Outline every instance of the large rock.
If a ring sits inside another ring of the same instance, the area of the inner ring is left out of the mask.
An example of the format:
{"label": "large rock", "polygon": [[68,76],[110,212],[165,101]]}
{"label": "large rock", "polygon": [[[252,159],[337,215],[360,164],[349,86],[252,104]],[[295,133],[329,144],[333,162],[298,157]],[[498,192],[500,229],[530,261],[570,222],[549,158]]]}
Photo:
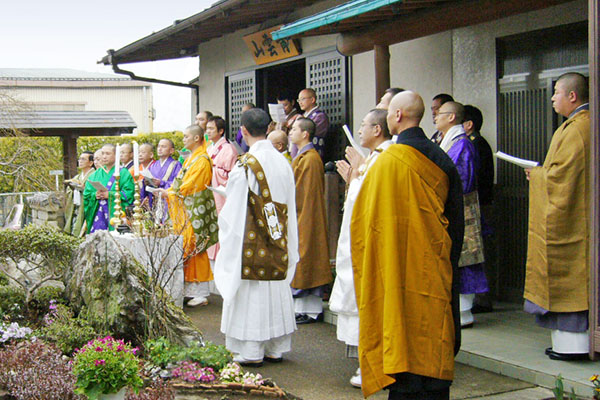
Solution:
{"label": "large rock", "polygon": [[86,242],[81,244],[75,257],[73,267],[65,276],[66,293],[73,308],[94,325],[98,331],[107,331],[116,336],[128,339],[138,344],[150,336],[155,337],[164,336],[177,343],[186,345],[193,341],[202,341],[201,334],[181,309],[173,304],[169,296],[164,293],[161,288],[154,286],[145,269],[137,262],[129,251],[121,247],[107,231],[100,231],[87,236]]}

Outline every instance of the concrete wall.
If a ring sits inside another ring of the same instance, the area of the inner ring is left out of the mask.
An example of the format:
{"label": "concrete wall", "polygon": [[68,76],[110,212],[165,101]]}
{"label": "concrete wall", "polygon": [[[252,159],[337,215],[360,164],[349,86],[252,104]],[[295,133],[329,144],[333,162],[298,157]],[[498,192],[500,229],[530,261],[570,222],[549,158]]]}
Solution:
{"label": "concrete wall", "polygon": [[496,55],[495,42],[496,38],[587,20],[588,2],[584,0],[579,0],[538,11],[522,14],[475,26],[454,30],[452,35],[453,49],[452,65],[448,68],[453,71],[453,95],[458,101],[474,105],[481,109],[484,117],[483,133],[493,150],[496,150],[497,110],[497,100],[496,96],[497,88]]}
{"label": "concrete wall", "polygon": [[48,107],[52,104],[62,104],[77,103],[79,109],[90,111],[127,111],[136,122],[138,132],[152,132],[152,111],[153,103],[151,86],[140,86],[122,87],[87,87],[83,88],[73,87],[14,87],[6,90],[19,101],[35,103],[42,103],[43,109],[53,109]]}

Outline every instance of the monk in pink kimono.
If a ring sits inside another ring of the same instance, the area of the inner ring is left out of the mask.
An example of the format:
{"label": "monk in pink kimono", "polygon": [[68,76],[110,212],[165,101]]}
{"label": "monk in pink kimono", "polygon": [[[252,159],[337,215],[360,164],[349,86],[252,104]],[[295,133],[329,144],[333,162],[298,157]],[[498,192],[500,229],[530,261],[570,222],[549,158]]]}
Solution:
{"label": "monk in pink kimono", "polygon": [[[220,186],[225,187],[229,178],[229,174],[236,162],[238,154],[234,146],[228,142],[224,134],[225,132],[226,123],[224,119],[218,116],[213,116],[208,119],[206,127],[206,133],[209,139],[213,143],[208,146],[207,151],[212,160],[213,166],[213,172],[211,186],[216,188]],[[216,205],[217,212],[219,214],[225,203],[225,197],[213,192]],[[212,265],[213,264],[219,249],[219,242],[209,248],[207,252]]]}

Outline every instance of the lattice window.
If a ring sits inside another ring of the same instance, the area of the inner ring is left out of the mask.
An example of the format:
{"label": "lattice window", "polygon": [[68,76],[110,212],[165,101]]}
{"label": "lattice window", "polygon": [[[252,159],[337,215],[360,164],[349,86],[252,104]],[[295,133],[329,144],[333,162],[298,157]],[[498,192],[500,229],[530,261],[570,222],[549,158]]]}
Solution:
{"label": "lattice window", "polygon": [[234,139],[240,124],[240,119],[243,106],[248,103],[256,103],[256,85],[255,72],[252,71],[244,73],[230,76],[228,80],[229,102],[229,108],[228,112],[229,120],[229,135],[230,139]]}
{"label": "lattice window", "polygon": [[344,154],[344,149],[347,143],[344,135],[340,133],[341,126],[346,123],[348,119],[347,104],[346,100],[347,96],[347,87],[346,58],[337,52],[333,52],[315,56],[307,57],[306,62],[306,78],[307,86],[313,88],[317,94],[317,101],[319,106],[328,116],[330,123],[328,138],[326,142],[325,160],[335,160],[343,158]]}

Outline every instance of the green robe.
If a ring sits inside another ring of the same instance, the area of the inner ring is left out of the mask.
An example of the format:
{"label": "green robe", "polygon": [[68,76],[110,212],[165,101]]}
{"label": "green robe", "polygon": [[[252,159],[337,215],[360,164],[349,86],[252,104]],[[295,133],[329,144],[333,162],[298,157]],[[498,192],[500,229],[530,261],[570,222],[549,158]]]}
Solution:
{"label": "green robe", "polygon": [[[93,222],[99,207],[99,203],[96,197],[97,190],[89,183],[92,181],[100,182],[106,187],[114,172],[114,165],[108,172],[103,166],[93,173],[88,179],[86,183],[83,195],[84,208],[85,212],[85,219],[87,223],[87,234],[92,229]],[[123,210],[133,202],[134,190],[134,182],[132,177],[127,169],[121,167],[119,181],[121,197],[121,206]],[[109,192],[108,205],[109,203],[109,219],[113,217],[114,211],[114,198],[116,186],[114,182]],[[114,229],[109,223],[109,231]]]}

